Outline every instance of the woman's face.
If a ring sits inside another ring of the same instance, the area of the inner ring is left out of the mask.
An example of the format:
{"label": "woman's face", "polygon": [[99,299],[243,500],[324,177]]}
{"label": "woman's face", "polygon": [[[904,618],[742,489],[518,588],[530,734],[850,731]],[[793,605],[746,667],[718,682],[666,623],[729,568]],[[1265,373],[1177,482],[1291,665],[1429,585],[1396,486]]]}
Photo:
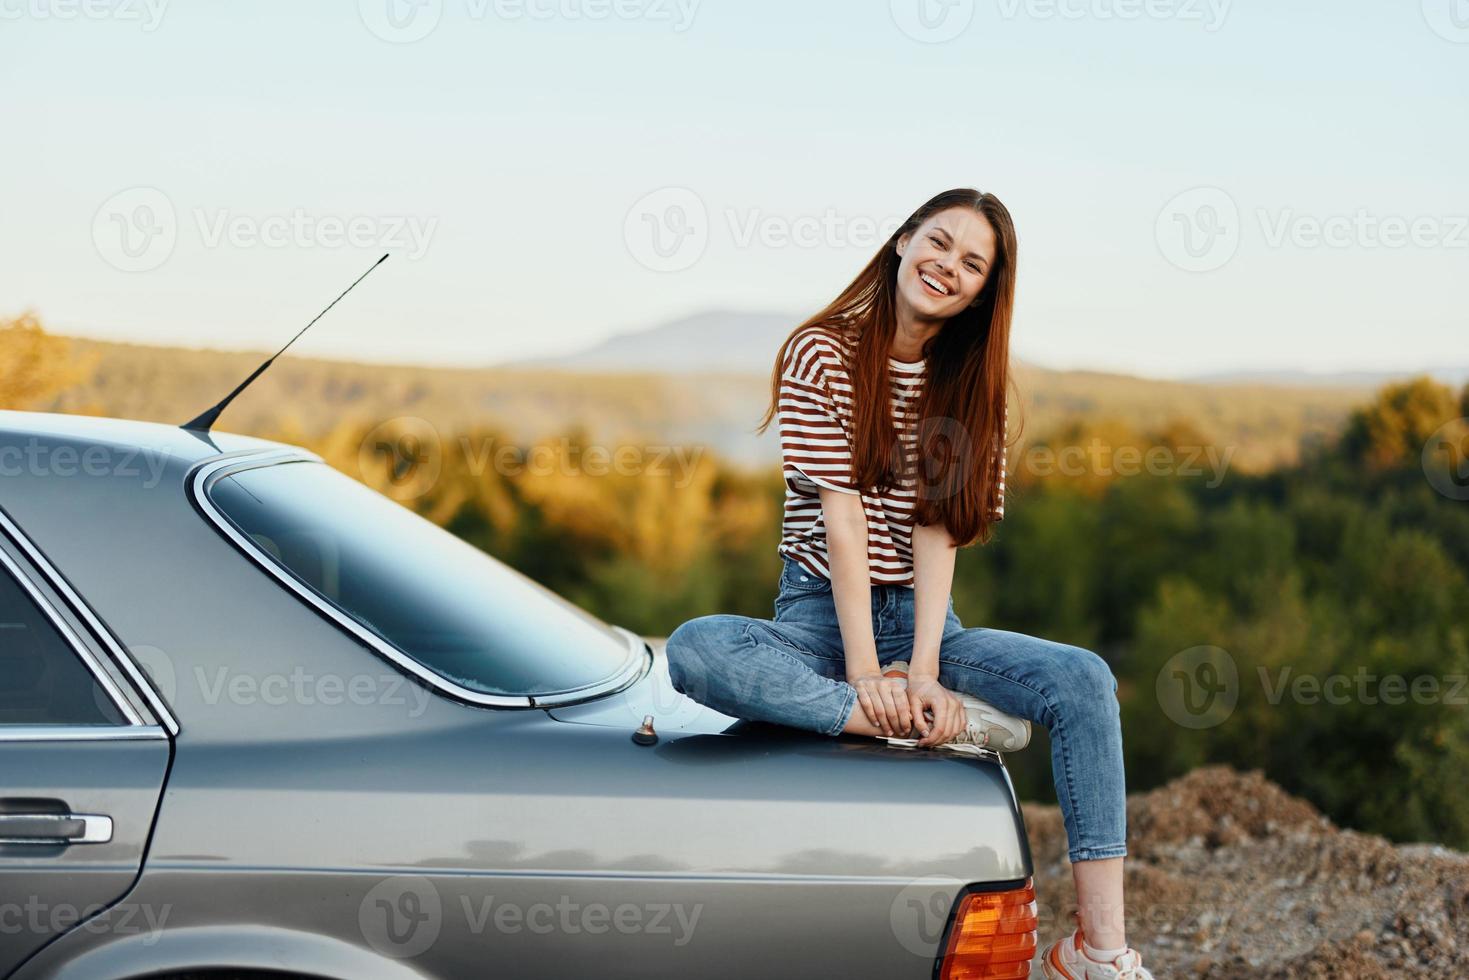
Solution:
{"label": "woman's face", "polygon": [[975,302],[991,271],[996,252],[996,237],[990,224],[982,214],[963,206],[948,209],[932,216],[913,233],[900,236],[896,244],[900,260],[897,276],[897,287],[900,302],[906,302],[918,317],[942,319],[953,316]]}

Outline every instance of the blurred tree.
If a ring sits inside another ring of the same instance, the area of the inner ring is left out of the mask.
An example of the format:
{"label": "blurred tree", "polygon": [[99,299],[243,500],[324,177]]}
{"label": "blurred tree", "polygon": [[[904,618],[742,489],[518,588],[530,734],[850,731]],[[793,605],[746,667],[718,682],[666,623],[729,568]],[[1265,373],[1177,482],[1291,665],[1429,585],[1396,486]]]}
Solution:
{"label": "blurred tree", "polygon": [[0,318],[0,408],[19,409],[29,408],[71,386],[85,381],[95,369],[96,357],[81,359],[73,357],[69,340],[47,334],[37,316],[31,312],[25,312],[15,318]]}
{"label": "blurred tree", "polygon": [[1348,459],[1364,464],[1375,472],[1416,465],[1430,436],[1459,413],[1451,389],[1424,375],[1409,381],[1385,386],[1370,404],[1352,413],[1342,437],[1342,448]]}

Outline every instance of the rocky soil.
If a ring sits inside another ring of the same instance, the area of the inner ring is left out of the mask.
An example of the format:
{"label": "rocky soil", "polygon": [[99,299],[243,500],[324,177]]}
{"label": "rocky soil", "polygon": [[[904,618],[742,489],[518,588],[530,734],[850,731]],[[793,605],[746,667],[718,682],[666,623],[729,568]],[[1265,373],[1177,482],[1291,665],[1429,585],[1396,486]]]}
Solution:
{"label": "rocky soil", "polygon": [[[1212,980],[1324,978],[1359,980],[1413,977],[1469,979],[1469,855],[1427,845],[1396,846],[1379,837],[1339,829],[1307,803],[1290,796],[1259,774],[1214,767],[1200,769],[1153,792],[1129,797],[1128,936],[1156,977]],[[1062,820],[1056,807],[1027,804],[1024,809],[1033,849],[1043,945],[1073,928],[1074,899]]]}

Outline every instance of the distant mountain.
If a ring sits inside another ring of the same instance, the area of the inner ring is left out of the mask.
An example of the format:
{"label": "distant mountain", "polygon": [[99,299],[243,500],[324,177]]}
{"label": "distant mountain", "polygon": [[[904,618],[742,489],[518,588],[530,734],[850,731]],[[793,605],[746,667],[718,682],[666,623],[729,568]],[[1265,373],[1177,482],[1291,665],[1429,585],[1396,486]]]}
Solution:
{"label": "distant mountain", "polygon": [[751,373],[768,376],[774,357],[785,337],[805,319],[793,313],[714,310],[690,315],[652,328],[617,334],[585,350],[567,355],[510,362],[496,367],[604,371],[627,371],[662,373],[709,372]]}
{"label": "distant mountain", "polygon": [[[649,328],[616,334],[582,351],[564,355],[507,362],[495,367],[505,369],[546,369],[610,373],[626,372],[659,374],[718,373],[768,375],[774,356],[783,340],[805,318],[802,314],[717,309],[686,316]],[[1424,373],[1455,387],[1469,383],[1469,366],[1408,371],[1366,371],[1320,372],[1298,369],[1241,370],[1207,373],[1175,379],[1182,383],[1217,385],[1262,385],[1298,388],[1334,388],[1363,390]],[[1016,367],[1029,366],[1017,358]]]}
{"label": "distant mountain", "polygon": [[1318,372],[1292,369],[1248,370],[1194,375],[1182,380],[1205,384],[1256,384],[1298,387],[1374,387],[1425,374],[1442,383],[1457,386],[1469,383],[1469,366],[1454,368],[1427,368],[1409,371],[1372,371]]}

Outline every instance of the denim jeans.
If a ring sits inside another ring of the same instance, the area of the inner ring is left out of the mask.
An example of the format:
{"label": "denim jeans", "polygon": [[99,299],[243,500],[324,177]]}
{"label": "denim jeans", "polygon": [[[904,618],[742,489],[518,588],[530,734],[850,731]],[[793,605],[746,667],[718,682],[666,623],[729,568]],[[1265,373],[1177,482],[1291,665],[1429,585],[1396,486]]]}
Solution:
{"label": "denim jeans", "polygon": [[[1121,729],[1115,679],[1103,658],[1084,648],[1003,630],[962,626],[950,596],[939,654],[939,679],[944,688],[980,698],[1002,710],[1048,728],[1051,740],[1053,777],[1068,836],[1071,862],[1125,856],[1126,818]],[[785,556],[772,620],[727,614],[700,616],[679,626],[667,639],[666,652],[673,686],[695,700],[732,717],[775,723],[829,735],[841,734],[857,703],[855,690],[845,682],[845,658],[830,582]],[[872,626],[880,664],[912,659],[914,590],[902,586],[872,585]]]}

